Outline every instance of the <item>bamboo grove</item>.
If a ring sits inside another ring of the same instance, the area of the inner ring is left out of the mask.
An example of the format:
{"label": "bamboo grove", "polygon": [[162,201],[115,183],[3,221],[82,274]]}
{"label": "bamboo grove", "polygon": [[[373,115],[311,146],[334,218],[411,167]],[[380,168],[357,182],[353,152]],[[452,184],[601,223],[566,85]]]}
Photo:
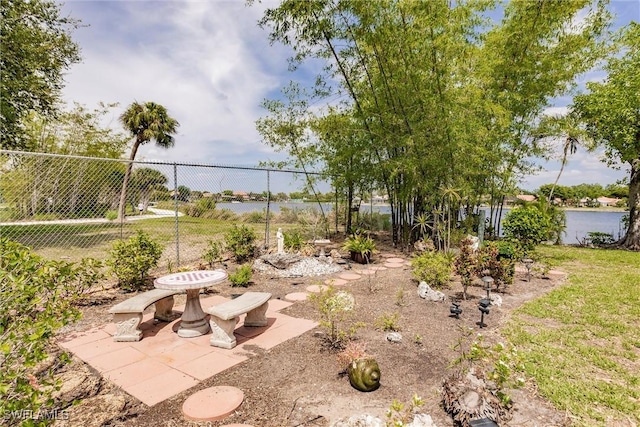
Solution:
{"label": "bamboo grove", "polygon": [[419,237],[416,222],[426,223],[436,243],[446,243],[449,229],[468,219],[482,201],[491,203],[491,225],[495,225],[505,196],[514,193],[519,178],[535,169],[532,159],[544,153],[533,130],[550,100],[571,92],[579,75],[592,68],[605,54],[605,34],[610,18],[602,1],[576,0],[516,0],[504,4],[488,0],[449,1],[441,0],[283,0],[278,7],[266,9],[259,25],[268,30],[271,42],[292,47],[291,69],[306,73],[320,69],[312,85],[292,81],[280,98],[263,102],[268,114],[256,124],[266,143],[290,154],[294,166],[315,167],[332,179],[337,193],[350,201],[354,196],[380,190],[389,195],[394,244],[408,245]]}

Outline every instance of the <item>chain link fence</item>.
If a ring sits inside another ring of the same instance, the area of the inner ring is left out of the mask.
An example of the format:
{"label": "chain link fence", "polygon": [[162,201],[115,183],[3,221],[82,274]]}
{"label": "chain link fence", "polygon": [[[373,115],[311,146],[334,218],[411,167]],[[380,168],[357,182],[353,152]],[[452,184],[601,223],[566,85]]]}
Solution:
{"label": "chain link fence", "polygon": [[306,212],[307,223],[313,226],[321,209],[326,213],[331,210],[332,203],[294,203],[309,196],[304,190],[309,178],[316,180],[314,186],[324,192],[329,192],[330,184],[319,180],[315,174],[259,168],[135,161],[126,191],[125,217],[120,218],[118,214],[124,177],[128,161],[0,150],[0,236],[22,243],[47,258],[78,260],[84,257],[106,259],[114,241],[127,238],[141,229],[165,247],[160,265],[177,267],[197,263],[210,242],[222,240],[231,223],[245,223],[256,231],[262,246],[274,245],[277,230],[272,227],[274,219],[286,221],[285,216],[301,216],[300,211]]}

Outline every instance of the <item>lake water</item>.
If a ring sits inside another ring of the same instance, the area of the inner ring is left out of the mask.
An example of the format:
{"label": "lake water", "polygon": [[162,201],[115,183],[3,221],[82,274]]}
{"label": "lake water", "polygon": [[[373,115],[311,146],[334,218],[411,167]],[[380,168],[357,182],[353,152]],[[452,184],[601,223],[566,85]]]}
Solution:
{"label": "lake water", "polygon": [[[566,233],[563,237],[563,242],[569,244],[574,244],[586,237],[588,232],[602,232],[612,234],[616,240],[623,235],[625,231],[622,226],[621,219],[626,212],[602,211],[598,211],[566,210],[566,216],[567,224]],[[216,207],[228,209],[237,213],[243,213],[255,211],[261,211],[266,208],[266,203],[252,202],[245,202],[243,203],[218,203]],[[277,214],[282,206],[291,209],[318,209],[318,205],[310,203],[292,203],[272,202],[270,205],[270,211]],[[361,212],[369,212],[370,210],[384,214],[390,214],[390,207],[386,205],[376,205],[372,206],[363,204],[361,208]],[[332,210],[334,205],[331,203],[323,203],[323,208],[326,213]],[[504,209],[503,216],[509,210]]]}

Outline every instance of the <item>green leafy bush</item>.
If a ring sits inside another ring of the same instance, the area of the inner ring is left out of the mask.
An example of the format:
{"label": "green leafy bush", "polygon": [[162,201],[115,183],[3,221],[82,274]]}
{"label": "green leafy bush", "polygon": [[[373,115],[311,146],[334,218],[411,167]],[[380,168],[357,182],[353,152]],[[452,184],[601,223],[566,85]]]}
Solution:
{"label": "green leafy bush", "polygon": [[374,325],[379,329],[386,332],[393,331],[397,332],[401,330],[401,329],[398,323],[399,317],[400,316],[398,312],[392,313],[387,313],[385,312],[375,320]]}
{"label": "green leafy bush", "polygon": [[246,264],[241,266],[237,269],[235,273],[229,275],[228,277],[233,287],[246,287],[249,285],[252,275],[252,270],[250,265]]}
{"label": "green leafy bush", "polygon": [[242,262],[253,257],[256,249],[254,243],[256,239],[256,235],[253,230],[244,225],[239,226],[235,225],[225,234],[225,240],[227,249],[231,251],[234,257],[237,262]]}
{"label": "green leafy bush", "polygon": [[217,262],[221,262],[222,260],[223,243],[219,241],[208,240],[208,245],[202,255],[202,258],[208,263],[210,267],[213,267]]}
{"label": "green leafy bush", "polygon": [[333,348],[343,348],[346,341],[352,338],[358,328],[365,325],[361,322],[352,323],[348,329],[343,329],[343,325],[350,322],[354,315],[355,300],[352,294],[346,291],[337,291],[332,285],[319,293],[310,294],[308,298],[314,305],[320,313],[321,318],[318,324],[327,330],[326,343]]}
{"label": "green leafy bush", "polygon": [[461,241],[460,250],[455,259],[454,264],[456,272],[461,278],[461,280],[463,287],[463,296],[465,300],[467,296],[467,288],[472,282],[473,277],[476,273],[477,269],[477,257],[472,248],[473,242],[470,238],[466,238]]}
{"label": "green leafy bush", "polygon": [[117,219],[117,215],[118,215],[117,211],[113,210],[110,210],[105,213],[105,218],[110,221]]}
{"label": "green leafy bush", "polygon": [[127,290],[136,290],[141,288],[145,283],[146,278],[150,269],[157,266],[163,251],[162,245],[152,240],[147,233],[139,230],[136,235],[132,236],[126,241],[121,240],[114,243],[107,260],[107,264],[118,279],[120,286]]}
{"label": "green leafy bush", "polygon": [[296,251],[300,250],[304,246],[305,242],[304,236],[300,230],[295,229],[284,233],[283,238],[284,236],[284,247],[289,250]]}
{"label": "green leafy bush", "polygon": [[519,242],[523,249],[527,252],[533,250],[536,245],[548,240],[552,237],[553,230],[551,219],[546,215],[537,207],[533,205],[525,205],[527,206],[518,207],[510,211],[505,217],[503,223],[503,227],[504,235],[506,239]]}
{"label": "green leafy bush", "polygon": [[100,261],[88,258],[79,263],[46,260],[31,252],[29,248],[6,239],[0,239],[0,335],[2,339],[0,346],[0,356],[2,371],[0,378],[0,416],[26,410],[37,412],[41,405],[47,404],[53,390],[60,386],[52,380],[52,371],[36,372],[35,367],[48,357],[47,350],[50,340],[58,329],[79,318],[82,313],[73,305],[90,287],[103,277]]}
{"label": "green leafy bush", "polygon": [[343,248],[345,251],[358,253],[363,254],[370,254],[375,251],[376,246],[374,241],[369,237],[364,235],[364,233],[354,233],[344,241]]}
{"label": "green leafy bush", "polygon": [[426,251],[412,259],[413,274],[415,279],[420,282],[425,281],[431,288],[440,289],[450,281],[452,273],[452,262],[448,257],[439,252]]}
{"label": "green leafy bush", "polygon": [[587,232],[588,238],[590,243],[596,246],[614,244],[615,240],[612,234],[601,232]]}
{"label": "green leafy bush", "polygon": [[[481,277],[485,275],[491,276],[494,280],[497,289],[513,283],[515,272],[515,264],[518,257],[500,256],[500,244],[497,242],[486,242],[484,246],[479,250],[478,254],[477,275]],[[503,246],[503,250],[506,251],[506,246]]]}
{"label": "green leafy bush", "polygon": [[212,215],[209,214],[216,209],[216,201],[209,197],[199,199],[194,203],[189,205],[185,208],[185,212],[188,216],[195,217],[204,217],[208,218]]}

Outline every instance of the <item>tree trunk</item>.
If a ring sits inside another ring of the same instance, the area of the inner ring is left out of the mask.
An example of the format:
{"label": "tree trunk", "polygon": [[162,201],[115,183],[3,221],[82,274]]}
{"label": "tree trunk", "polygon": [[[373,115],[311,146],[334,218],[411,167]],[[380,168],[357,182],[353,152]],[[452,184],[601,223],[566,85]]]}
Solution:
{"label": "tree trunk", "polygon": [[629,188],[629,196],[628,201],[630,210],[629,211],[629,222],[627,231],[625,237],[618,242],[624,248],[636,251],[640,251],[640,158],[631,161],[631,172]]}
{"label": "tree trunk", "polygon": [[123,183],[121,192],[120,197],[117,220],[120,222],[125,219],[126,199],[128,182],[131,174],[133,163],[135,159],[140,143],[137,137],[133,145],[129,160],[131,161],[127,165],[126,171],[123,179]]}

